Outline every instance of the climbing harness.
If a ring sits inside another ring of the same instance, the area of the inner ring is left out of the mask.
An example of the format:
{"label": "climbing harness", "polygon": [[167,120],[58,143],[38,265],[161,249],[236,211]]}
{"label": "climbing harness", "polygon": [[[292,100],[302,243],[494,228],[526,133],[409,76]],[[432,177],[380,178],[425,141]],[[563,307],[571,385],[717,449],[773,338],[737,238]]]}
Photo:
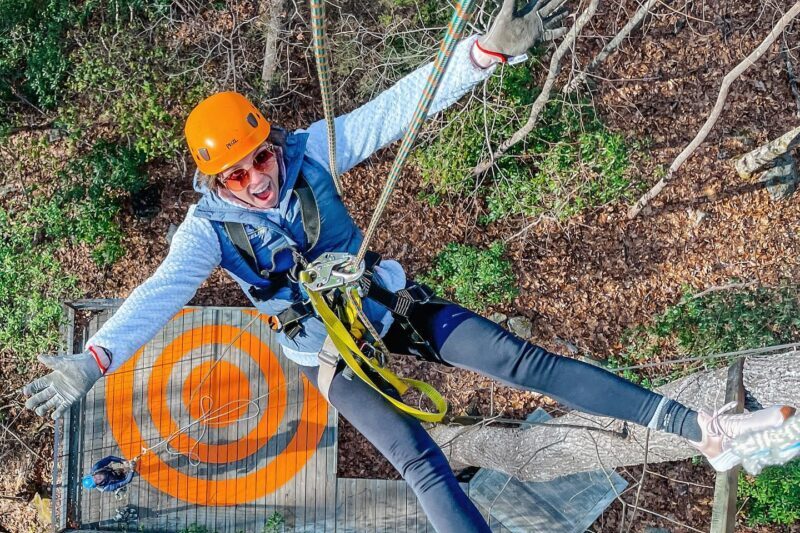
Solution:
{"label": "climbing harness", "polygon": [[[331,381],[339,369],[339,360],[343,360],[352,372],[401,411],[427,422],[440,422],[447,412],[447,403],[438,391],[430,385],[419,380],[399,377],[385,366],[388,354],[380,338],[363,315],[361,309],[361,297],[359,293],[359,282],[365,271],[364,262],[354,263],[352,254],[328,252],[324,254],[300,273],[300,279],[306,289],[315,312],[323,322],[328,332],[328,337],[319,356],[320,366],[317,385],[327,399]],[[378,383],[376,379],[390,385],[400,396],[410,389],[416,390],[431,401],[436,411],[431,412],[408,405]],[[362,346],[370,346],[365,351]]]}

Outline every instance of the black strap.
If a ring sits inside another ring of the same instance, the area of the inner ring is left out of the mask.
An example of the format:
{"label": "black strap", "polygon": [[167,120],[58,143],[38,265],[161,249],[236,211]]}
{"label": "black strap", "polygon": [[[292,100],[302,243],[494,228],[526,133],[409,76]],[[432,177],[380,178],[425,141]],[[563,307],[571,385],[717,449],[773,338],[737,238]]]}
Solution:
{"label": "black strap", "polygon": [[396,292],[392,292],[373,281],[371,273],[369,271],[362,277],[361,286],[365,293],[365,297],[373,300],[385,307],[394,315],[405,318],[409,317],[414,307],[418,305],[427,303],[432,300],[439,300],[431,289],[423,284],[415,283],[407,287]]}
{"label": "black strap", "polygon": [[314,312],[310,302],[295,302],[288,308],[277,315],[279,331],[283,331],[288,338],[292,339],[303,330],[300,321]]}
{"label": "black strap", "polygon": [[297,197],[300,205],[301,217],[304,229],[308,243],[307,250],[311,251],[317,243],[319,239],[321,222],[318,205],[314,196],[313,191],[305,179],[302,174],[299,174],[293,192]]}
{"label": "black strap", "polygon": [[258,265],[255,254],[243,224],[236,222],[224,222],[224,228],[234,246],[253,271],[259,273]]}

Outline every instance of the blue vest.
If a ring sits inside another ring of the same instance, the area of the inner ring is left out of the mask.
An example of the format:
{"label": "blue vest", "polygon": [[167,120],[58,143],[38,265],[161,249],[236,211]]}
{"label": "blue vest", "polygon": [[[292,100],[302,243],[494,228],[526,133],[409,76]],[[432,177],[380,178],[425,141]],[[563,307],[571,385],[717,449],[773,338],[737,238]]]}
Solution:
{"label": "blue vest", "polygon": [[[295,302],[308,299],[304,289],[298,284],[277,285],[268,278],[285,273],[294,266],[293,250],[299,252],[307,261],[313,261],[325,252],[332,251],[356,253],[362,241],[362,234],[350,216],[336,190],[331,174],[317,162],[305,156],[305,147],[308,134],[288,134],[283,148],[285,169],[284,180],[280,187],[278,207],[268,210],[247,209],[225,201],[214,191],[207,191],[196,207],[193,215],[210,221],[219,239],[222,257],[221,264],[243,288],[260,312],[275,316]],[[327,333],[317,317],[309,317],[302,322],[303,331],[292,339],[281,333],[277,334],[279,343],[299,352],[319,352]],[[312,191],[319,213],[319,236],[315,243],[309,243],[304,227],[299,198],[294,191],[300,173]],[[244,225],[258,263],[258,271],[254,270],[236,248],[224,228],[224,222],[238,222]],[[375,302],[364,301],[364,310],[371,321],[380,329],[379,323],[387,310]],[[271,298],[262,302],[253,297],[252,286],[257,289],[255,293],[269,293]]]}

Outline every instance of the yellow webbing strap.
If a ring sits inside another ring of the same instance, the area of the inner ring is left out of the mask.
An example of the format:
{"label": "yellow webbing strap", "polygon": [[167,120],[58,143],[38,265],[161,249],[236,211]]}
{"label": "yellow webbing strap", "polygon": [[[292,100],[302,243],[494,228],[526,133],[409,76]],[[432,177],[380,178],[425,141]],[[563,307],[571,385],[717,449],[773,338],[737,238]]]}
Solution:
{"label": "yellow webbing strap", "polygon": [[[356,375],[400,410],[426,422],[440,422],[446,414],[448,406],[446,401],[435,388],[424,382],[408,378],[401,378],[388,369],[381,367],[378,361],[374,358],[366,356],[359,348],[350,332],[342,322],[330,308],[322,294],[309,290],[308,294],[313,307],[323,322],[330,337],[343,359]],[[359,363],[359,358],[389,383],[402,395],[410,388],[414,388],[427,397],[436,408],[436,412],[424,411],[413,407],[383,392],[372,380]]]}

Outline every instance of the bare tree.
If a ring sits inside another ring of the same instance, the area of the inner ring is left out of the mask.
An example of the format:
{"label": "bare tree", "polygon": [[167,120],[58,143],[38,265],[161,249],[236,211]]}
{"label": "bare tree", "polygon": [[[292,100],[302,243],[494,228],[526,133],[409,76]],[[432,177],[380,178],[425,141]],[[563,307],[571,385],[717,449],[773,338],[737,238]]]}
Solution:
{"label": "bare tree", "polygon": [[800,126],[795,128],[759,147],[751,151],[736,162],[736,169],[739,175],[743,178],[749,178],[756,173],[761,171],[774,165],[778,159],[794,149],[800,144]]}
{"label": "bare tree", "polygon": [[695,137],[676,158],[671,165],[666,175],[652,188],[640,198],[628,212],[628,218],[635,218],[649,203],[656,196],[662,191],[667,184],[674,179],[678,170],[706,138],[717,121],[723,109],[731,85],[740,75],[757,61],[770,47],[789,23],[800,11],[800,2],[796,2],[779,20],[770,32],[757,48],[752,52],[724,77],[715,105],[704,124]]}
{"label": "bare tree", "polygon": [[259,8],[260,17],[263,19],[265,46],[262,67],[262,82],[264,90],[268,90],[270,86],[277,67],[277,46],[280,29],[280,19],[282,11],[284,7],[284,0],[263,0]]}
{"label": "bare tree", "polygon": [[[665,433],[651,431],[648,438],[647,429],[608,418],[574,412],[526,430],[488,426],[481,427],[435,426],[429,431],[455,465],[469,465],[497,470],[517,477],[522,480],[543,481],[573,473],[642,463],[646,452],[650,463],[685,459],[698,454],[684,439]],[[771,355],[757,355],[746,359],[744,374],[745,387],[754,399],[766,406],[779,403],[800,404],[800,354],[794,345],[790,350]],[[715,409],[724,403],[727,368],[720,368],[688,376],[661,387],[657,391],[694,408]]]}

